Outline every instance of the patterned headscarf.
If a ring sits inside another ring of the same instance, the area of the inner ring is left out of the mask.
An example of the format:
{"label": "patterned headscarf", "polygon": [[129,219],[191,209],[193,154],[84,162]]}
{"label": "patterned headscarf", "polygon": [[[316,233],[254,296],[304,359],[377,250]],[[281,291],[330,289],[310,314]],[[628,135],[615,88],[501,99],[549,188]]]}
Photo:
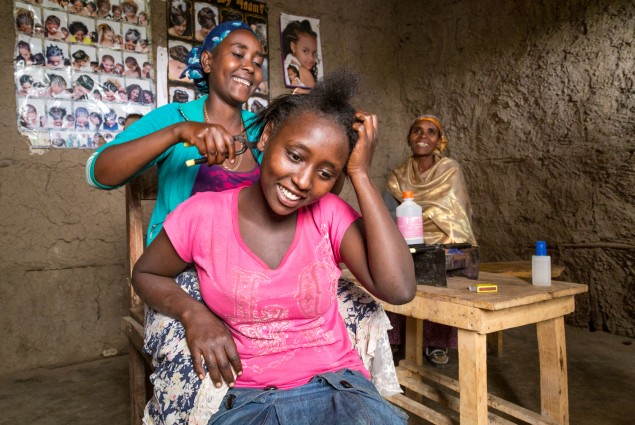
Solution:
{"label": "patterned headscarf", "polygon": [[440,145],[438,149],[440,155],[444,151],[447,145],[447,141],[444,130],[437,116],[426,114],[428,115],[422,115],[417,118],[412,124],[410,129],[411,131],[416,122],[423,121],[428,121],[434,123],[439,130],[441,138]]}
{"label": "patterned headscarf", "polygon": [[206,51],[213,51],[222,41],[229,34],[234,31],[242,29],[247,30],[256,35],[249,25],[241,21],[227,21],[218,25],[208,33],[202,45],[194,47],[190,52],[186,58],[186,67],[179,78],[189,77],[193,81],[201,93],[209,93],[208,81],[207,83],[206,74],[202,69],[200,61],[202,53]]}

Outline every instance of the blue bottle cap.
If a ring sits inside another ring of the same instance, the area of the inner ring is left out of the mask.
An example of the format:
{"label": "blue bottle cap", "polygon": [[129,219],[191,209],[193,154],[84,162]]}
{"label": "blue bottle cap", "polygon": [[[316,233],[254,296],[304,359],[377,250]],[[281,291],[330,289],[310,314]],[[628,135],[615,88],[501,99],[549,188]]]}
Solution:
{"label": "blue bottle cap", "polygon": [[547,254],[546,242],[544,241],[537,241],[536,244],[536,256],[546,256]]}

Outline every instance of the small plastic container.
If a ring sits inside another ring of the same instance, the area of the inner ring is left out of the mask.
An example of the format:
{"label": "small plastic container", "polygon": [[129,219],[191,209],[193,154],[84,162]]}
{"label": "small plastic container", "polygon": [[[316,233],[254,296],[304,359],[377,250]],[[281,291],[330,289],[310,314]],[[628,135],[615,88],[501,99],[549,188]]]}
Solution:
{"label": "small plastic container", "polygon": [[551,286],[551,258],[547,254],[546,245],[546,241],[536,241],[536,250],[535,255],[532,256],[532,284],[538,286]]}
{"label": "small plastic container", "polygon": [[424,240],[422,208],[413,200],[413,193],[410,191],[403,191],[403,201],[396,209],[397,226],[404,237],[408,245],[423,244]]}

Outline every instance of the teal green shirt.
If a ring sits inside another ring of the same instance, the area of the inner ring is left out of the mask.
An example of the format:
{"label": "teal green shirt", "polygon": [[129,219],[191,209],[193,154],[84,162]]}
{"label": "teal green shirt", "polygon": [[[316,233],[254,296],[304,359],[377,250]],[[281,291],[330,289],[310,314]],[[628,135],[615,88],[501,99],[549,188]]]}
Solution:
{"label": "teal green shirt", "polygon": [[[145,243],[149,244],[160,231],[167,215],[190,196],[200,165],[189,167],[185,165],[185,161],[201,156],[195,146],[184,147],[183,143],[177,143],[153,160],[137,173],[135,177],[154,165],[158,166],[158,191],[156,203],[151,217]],[[86,179],[89,185],[100,189],[111,190],[123,186],[127,181],[118,186],[109,186],[99,183],[94,177],[94,164],[99,155],[110,146],[128,142],[153,133],[173,124],[186,121],[204,122],[203,105],[208,96],[184,104],[176,103],[171,103],[153,110],[138,121],[128,127],[111,142],[102,146],[87,160],[86,169]],[[255,114],[243,109],[242,117],[248,129],[247,134],[249,141],[256,141],[258,129],[247,125],[255,118]],[[263,153],[256,149],[251,150],[259,164]]]}

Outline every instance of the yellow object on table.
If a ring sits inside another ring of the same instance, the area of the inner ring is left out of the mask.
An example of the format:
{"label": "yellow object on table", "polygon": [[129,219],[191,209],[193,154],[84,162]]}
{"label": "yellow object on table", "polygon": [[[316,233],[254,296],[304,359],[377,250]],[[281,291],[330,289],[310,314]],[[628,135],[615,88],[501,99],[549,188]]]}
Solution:
{"label": "yellow object on table", "polygon": [[486,293],[497,292],[499,287],[495,284],[491,283],[476,283],[478,284],[473,284],[469,285],[469,290],[473,292],[482,293]]}

